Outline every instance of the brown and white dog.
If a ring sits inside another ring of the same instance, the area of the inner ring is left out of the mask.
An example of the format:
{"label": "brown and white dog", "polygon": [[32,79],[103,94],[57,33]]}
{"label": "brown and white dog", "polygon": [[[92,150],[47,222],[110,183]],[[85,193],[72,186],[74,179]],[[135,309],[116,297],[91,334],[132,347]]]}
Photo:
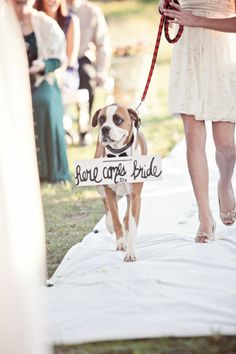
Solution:
{"label": "brown and white dog", "polygon": [[[92,123],[93,127],[99,126],[99,134],[94,158],[143,155],[147,155],[147,147],[145,139],[143,135],[138,128],[139,126],[139,118],[136,112],[132,109],[127,109],[117,104],[113,104],[98,110],[93,116]],[[132,183],[134,184],[112,185],[106,185],[97,187],[98,191],[103,197],[106,215],[106,225],[109,232],[111,233],[115,232],[116,236],[116,250],[121,251],[127,251],[124,260],[128,262],[136,260],[135,252],[135,248],[137,228],[139,221],[141,198],[141,191],[144,183]],[[125,194],[127,198],[127,210],[122,224],[119,218],[117,198]]]}

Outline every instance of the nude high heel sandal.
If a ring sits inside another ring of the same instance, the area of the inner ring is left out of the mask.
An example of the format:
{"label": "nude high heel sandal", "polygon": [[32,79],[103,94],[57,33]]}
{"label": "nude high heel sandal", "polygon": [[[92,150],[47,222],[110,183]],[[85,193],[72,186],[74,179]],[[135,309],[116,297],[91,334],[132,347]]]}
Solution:
{"label": "nude high heel sandal", "polygon": [[234,224],[236,220],[236,205],[235,205],[234,209],[228,212],[222,212],[221,210],[220,199],[218,199],[219,203],[220,214],[220,218],[223,224],[227,226],[230,226]]}
{"label": "nude high heel sandal", "polygon": [[200,243],[207,243],[209,241],[214,241],[215,239],[216,224],[215,220],[212,228],[212,231],[209,233],[204,232],[199,230],[196,235],[195,240],[195,242]]}
{"label": "nude high heel sandal", "polygon": [[[236,203],[233,209],[231,211],[225,212],[222,211],[221,206],[219,195],[219,191],[218,193],[218,199],[220,215],[220,218],[223,224],[227,226],[230,226],[234,224],[236,220]],[[219,189],[219,184],[218,187]]]}

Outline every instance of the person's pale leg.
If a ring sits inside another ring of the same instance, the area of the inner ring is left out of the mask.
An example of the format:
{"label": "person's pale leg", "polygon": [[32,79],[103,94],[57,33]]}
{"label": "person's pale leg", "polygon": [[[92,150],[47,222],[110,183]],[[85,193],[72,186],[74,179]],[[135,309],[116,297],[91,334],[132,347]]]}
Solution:
{"label": "person's pale leg", "polygon": [[[236,152],[234,136],[235,130],[235,124],[228,122],[213,122],[213,135],[216,148],[216,162],[219,168],[220,178],[218,184],[218,194],[220,202],[220,207],[222,212],[228,212],[233,210],[235,206],[235,200],[231,181],[233,175],[235,164],[236,156]],[[228,217],[229,218],[225,218],[225,224],[232,224],[232,218]]]}
{"label": "person's pale leg", "polygon": [[191,115],[181,114],[182,119],[184,124],[184,128],[186,140],[187,150],[187,157],[188,167],[194,191],[198,207],[199,219],[200,223],[199,230],[210,234],[213,230],[214,220],[210,209],[209,202],[209,192],[208,187],[209,181],[209,177],[207,160],[205,151],[206,139],[206,129],[204,121],[198,121],[193,118],[195,117]]}

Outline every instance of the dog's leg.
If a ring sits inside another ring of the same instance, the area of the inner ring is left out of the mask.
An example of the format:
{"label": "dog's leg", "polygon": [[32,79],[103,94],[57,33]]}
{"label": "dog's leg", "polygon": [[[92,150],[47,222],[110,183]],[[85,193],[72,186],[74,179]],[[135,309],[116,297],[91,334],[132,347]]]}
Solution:
{"label": "dog's leg", "polygon": [[135,251],[136,237],[138,224],[139,222],[140,209],[141,201],[141,192],[143,184],[139,183],[134,186],[133,185],[133,190],[130,197],[130,204],[128,216],[129,216],[128,223],[127,245],[127,249],[126,254],[124,260],[128,262],[131,262],[136,260]]}
{"label": "dog's leg", "polygon": [[133,214],[134,214],[134,203],[137,203],[138,201],[138,197],[136,196],[131,195],[131,200],[128,217],[128,230],[126,238],[127,243],[127,247],[126,254],[124,260],[127,262],[131,262],[136,260],[135,251],[136,234],[137,230],[137,226],[135,218]]}
{"label": "dog's leg", "polygon": [[106,226],[108,231],[112,234],[114,231],[112,220],[111,213],[109,209],[109,207],[106,199],[104,198],[103,197],[103,201],[106,214]]}
{"label": "dog's leg", "polygon": [[116,195],[109,187],[105,186],[106,200],[107,206],[108,206],[112,222],[113,228],[115,232],[116,236],[116,250],[121,251],[125,251],[126,247],[126,243],[123,234],[123,229],[119,219],[118,207]]}
{"label": "dog's leg", "polygon": [[127,208],[126,213],[123,220],[123,225],[125,240],[127,241],[128,234],[129,228],[129,218],[130,202],[130,195],[128,194],[126,195],[127,201]]}

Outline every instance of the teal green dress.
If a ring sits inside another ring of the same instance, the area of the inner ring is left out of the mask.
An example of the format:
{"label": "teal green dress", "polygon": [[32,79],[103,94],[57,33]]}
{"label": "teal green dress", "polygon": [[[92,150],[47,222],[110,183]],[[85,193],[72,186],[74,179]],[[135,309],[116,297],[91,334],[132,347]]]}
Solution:
{"label": "teal green dress", "polygon": [[[55,81],[51,86],[45,79],[38,87],[34,87],[34,77],[31,77],[32,98],[33,104],[33,111],[37,156],[40,181],[55,182],[70,180],[70,177],[66,153],[66,148],[65,135],[63,125],[63,106],[60,89]],[[35,34],[32,33],[24,38],[27,46],[27,50],[29,65],[31,66],[33,60],[37,59],[37,46]],[[57,59],[49,59],[45,61],[45,74],[53,71],[60,67],[60,61]]]}

